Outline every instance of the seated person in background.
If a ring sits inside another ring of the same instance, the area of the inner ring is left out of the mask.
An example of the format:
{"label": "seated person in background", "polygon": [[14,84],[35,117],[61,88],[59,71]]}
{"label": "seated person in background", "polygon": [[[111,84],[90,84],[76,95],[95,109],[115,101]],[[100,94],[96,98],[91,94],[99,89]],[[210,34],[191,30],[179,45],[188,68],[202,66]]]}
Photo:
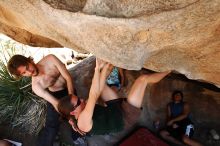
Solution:
{"label": "seated person in background", "polygon": [[172,102],[169,103],[167,107],[168,109],[168,117],[167,128],[164,130],[160,131],[160,135],[166,140],[172,143],[179,145],[185,145],[179,141],[181,141],[188,145],[193,146],[202,146],[199,143],[191,139],[192,136],[194,132],[194,127],[189,117],[190,113],[190,109],[188,103],[184,102],[183,101],[183,93],[180,91],[174,91],[172,95]]}
{"label": "seated person in background", "polygon": [[[146,86],[150,83],[157,83],[167,75],[171,72],[163,72],[159,73],[147,74],[142,75],[136,79],[131,88],[126,100],[118,97],[118,95],[111,88],[106,85],[106,79],[111,71],[113,66],[108,63],[102,61],[97,59],[96,64],[95,70],[89,94],[87,101],[84,101],[78,98],[77,104],[73,104],[70,98],[61,99],[59,102],[58,107],[59,112],[63,114],[69,121],[75,131],[77,131],[82,134],[88,133],[93,135],[106,134],[113,132],[118,132],[131,126],[135,123],[139,116],[141,111],[141,106],[143,99],[145,91]],[[100,106],[96,104],[97,100],[101,96],[106,103],[107,107]]]}
{"label": "seated person in background", "polygon": [[121,89],[124,85],[124,79],[125,81],[124,74],[124,70],[122,68],[114,67],[113,67],[112,71],[107,78],[106,82],[109,87],[110,87],[115,91],[117,91]]}

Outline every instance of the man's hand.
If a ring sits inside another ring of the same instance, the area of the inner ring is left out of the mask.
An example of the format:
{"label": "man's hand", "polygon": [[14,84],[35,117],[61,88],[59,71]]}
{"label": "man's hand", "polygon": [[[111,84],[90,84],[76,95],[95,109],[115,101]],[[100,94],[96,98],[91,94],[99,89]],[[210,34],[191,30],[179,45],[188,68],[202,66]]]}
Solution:
{"label": "man's hand", "polygon": [[96,59],[96,69],[100,70],[99,71],[103,68],[106,63],[104,60],[97,58]]}
{"label": "man's hand", "polygon": [[74,105],[76,105],[78,98],[76,95],[72,94],[70,96],[69,94],[70,102]]}

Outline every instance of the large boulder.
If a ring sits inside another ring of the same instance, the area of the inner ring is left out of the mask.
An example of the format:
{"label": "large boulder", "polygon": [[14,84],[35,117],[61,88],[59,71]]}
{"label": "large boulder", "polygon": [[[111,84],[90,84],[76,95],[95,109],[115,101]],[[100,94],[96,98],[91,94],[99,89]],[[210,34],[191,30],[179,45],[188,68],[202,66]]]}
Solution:
{"label": "large boulder", "polygon": [[[210,84],[205,84],[197,81],[193,81],[188,79],[182,75],[173,73],[172,73],[166,77],[159,82],[155,84],[149,84],[146,89],[142,106],[143,108],[141,115],[138,120],[137,126],[144,126],[148,128],[155,134],[156,130],[153,126],[153,122],[160,119],[161,127],[165,126],[164,125],[166,120],[166,110],[167,105],[171,100],[171,96],[174,90],[181,90],[184,95],[184,101],[187,101],[189,103],[191,111],[192,119],[195,125],[195,134],[193,138],[199,141],[205,146],[219,146],[219,142],[212,139],[209,135],[209,130],[214,129],[219,132],[220,130],[220,121],[219,123],[220,115],[219,113],[220,109],[220,89]],[[78,96],[81,98],[87,99],[94,72],[95,62],[95,57],[91,57],[84,60],[72,68],[70,70],[77,92]],[[27,134],[16,127],[11,132],[11,128],[4,125],[0,125],[0,137],[6,137],[10,139],[14,139],[22,142],[24,146],[33,146],[37,136]],[[87,139],[89,146],[111,146],[121,140],[128,135],[129,131],[124,130],[124,131],[117,133],[106,135],[99,135],[87,137]],[[140,74],[147,74],[153,72],[145,69],[140,70],[142,71],[133,71],[125,70],[126,84],[119,93],[120,97],[125,97],[127,96],[134,81]]]}
{"label": "large boulder", "polygon": [[[153,126],[153,122],[159,120],[162,129],[165,125],[167,117],[167,105],[171,100],[172,93],[176,90],[182,91],[184,96],[184,101],[188,102],[191,112],[191,118],[195,125],[195,134],[193,138],[196,139],[204,145],[207,146],[217,146],[219,141],[213,141],[211,137],[210,139],[209,132],[212,128],[219,132],[220,130],[220,125],[219,121],[220,117],[219,110],[220,112],[220,89],[210,84],[194,81],[188,79],[183,75],[171,73],[159,82],[155,84],[149,84],[146,89],[144,96],[144,100],[142,104],[143,109],[140,117],[136,126],[143,126],[149,128],[152,132],[156,132],[156,130]],[[86,59],[80,63],[70,70],[71,75],[72,74],[78,96],[82,98],[87,99],[94,72],[95,62],[95,57],[91,57]],[[88,137],[88,141],[89,145],[105,146],[109,146],[115,144],[128,134],[128,131],[124,131],[115,134],[103,135]],[[142,74],[147,74],[153,71],[151,71],[144,69],[140,71],[133,71],[125,70],[125,74],[126,82],[125,87],[118,93],[120,97],[124,97],[126,98],[135,79]]]}
{"label": "large boulder", "polygon": [[20,42],[34,46],[56,47],[63,46],[82,52],[90,52],[94,54],[98,57],[110,62],[117,66],[132,70],[140,70],[142,67],[156,71],[173,70],[186,75],[189,78],[208,82],[220,86],[220,76],[217,75],[220,69],[220,54],[219,50],[220,46],[220,0],[123,0],[118,1],[114,0],[39,0],[35,1],[31,0],[22,0],[18,1],[10,0],[0,0],[0,32],[1,32]]}

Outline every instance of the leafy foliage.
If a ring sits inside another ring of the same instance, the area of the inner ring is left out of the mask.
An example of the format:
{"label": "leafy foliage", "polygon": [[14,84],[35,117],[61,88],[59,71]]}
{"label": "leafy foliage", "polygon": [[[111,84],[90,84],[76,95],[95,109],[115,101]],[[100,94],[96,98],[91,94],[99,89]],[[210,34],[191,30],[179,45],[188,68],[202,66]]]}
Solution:
{"label": "leafy foliage", "polygon": [[[11,124],[13,128],[14,126],[19,127],[21,131],[27,132],[33,134],[37,134],[42,127],[45,122],[45,120],[46,102],[41,98],[32,93],[31,84],[31,79],[29,78],[23,78],[15,79],[12,75],[11,76],[7,70],[7,64],[8,60],[12,55],[16,54],[16,48],[14,44],[10,42],[6,43],[1,45],[1,54],[2,56],[0,60],[0,123],[4,123]],[[23,48],[18,48],[21,49]]]}

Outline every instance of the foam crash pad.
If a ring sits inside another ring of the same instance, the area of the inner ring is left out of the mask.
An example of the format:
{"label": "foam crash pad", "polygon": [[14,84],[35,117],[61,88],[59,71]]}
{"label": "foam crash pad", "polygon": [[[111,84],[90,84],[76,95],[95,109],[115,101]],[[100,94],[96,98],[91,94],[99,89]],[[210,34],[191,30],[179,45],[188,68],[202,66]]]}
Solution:
{"label": "foam crash pad", "polygon": [[144,128],[140,128],[134,132],[127,138],[123,141],[121,142],[119,146],[170,146],[164,142],[160,139],[158,138],[149,131],[148,129]]}

